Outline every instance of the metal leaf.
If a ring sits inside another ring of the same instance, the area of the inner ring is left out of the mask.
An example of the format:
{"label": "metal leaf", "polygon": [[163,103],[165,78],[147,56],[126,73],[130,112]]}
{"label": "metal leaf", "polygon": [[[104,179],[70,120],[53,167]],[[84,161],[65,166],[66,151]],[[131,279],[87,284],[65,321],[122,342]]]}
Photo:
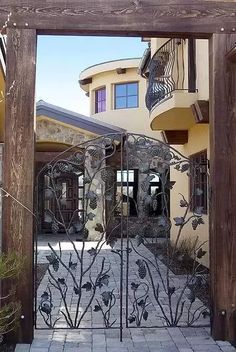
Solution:
{"label": "metal leaf", "polygon": [[52,252],[50,255],[46,255],[46,259],[47,259],[50,265],[52,265],[54,261],[56,258],[54,254]]}
{"label": "metal leaf", "polygon": [[187,164],[183,164],[181,167],[181,171],[182,173],[188,171],[190,166],[189,163],[185,163]]}
{"label": "metal leaf", "polygon": [[205,251],[201,248],[200,248],[197,253],[197,258],[201,259],[204,255],[205,257],[205,254],[208,252]]}
{"label": "metal leaf", "polygon": [[139,286],[139,284],[134,283],[136,282],[131,282],[131,289],[133,290],[137,290]]}
{"label": "metal leaf", "polygon": [[204,319],[208,317],[210,317],[210,312],[207,310],[203,311],[202,314]]}
{"label": "metal leaf", "polygon": [[101,156],[101,152],[98,148],[94,147],[91,148],[91,147],[87,149],[88,152],[90,156],[92,156],[94,158],[99,158]]}
{"label": "metal leaf", "polygon": [[198,218],[194,218],[192,222],[192,226],[193,230],[197,230],[195,229],[199,226],[197,225],[204,224],[204,222],[202,218],[200,217]]}
{"label": "metal leaf", "polygon": [[168,180],[165,184],[165,188],[170,189],[170,190],[174,188],[173,187],[176,183],[176,181],[170,181]]}
{"label": "metal leaf", "polygon": [[40,310],[48,315],[50,315],[50,314],[52,310],[51,305],[49,303],[45,302],[44,302],[40,308]]}
{"label": "metal leaf", "polygon": [[71,260],[69,263],[69,268],[73,270],[75,270],[77,267],[77,263],[75,262],[74,264]]}
{"label": "metal leaf", "polygon": [[176,226],[180,226],[183,225],[184,221],[184,218],[182,217],[176,217],[174,218],[175,224]]}
{"label": "metal leaf", "polygon": [[49,297],[48,291],[47,293],[45,290],[41,296],[42,301],[43,300],[47,300]]}
{"label": "metal leaf", "polygon": [[91,179],[87,176],[83,177],[83,182],[84,184],[88,184],[91,183]]}
{"label": "metal leaf", "polygon": [[99,305],[95,305],[94,308],[94,310],[92,311],[96,312],[101,311],[101,307]]}
{"label": "metal leaf", "polygon": [[104,230],[102,224],[98,223],[97,222],[95,229],[95,231],[102,233],[104,232]]}
{"label": "metal leaf", "polygon": [[194,302],[196,298],[196,297],[193,291],[191,291],[187,296],[188,300],[189,298],[190,303],[194,303]]}
{"label": "metal leaf", "polygon": [[105,182],[112,182],[112,181],[115,177],[114,171],[110,168],[104,168],[106,169],[102,169],[101,172],[101,179]]}
{"label": "metal leaf", "polygon": [[55,272],[56,270],[56,273],[59,269],[59,263],[58,259],[55,259],[52,265]]}
{"label": "metal leaf", "polygon": [[109,282],[109,280],[110,276],[106,274],[100,278],[99,281],[100,285],[103,285],[108,286]]}
{"label": "metal leaf", "polygon": [[143,314],[143,319],[146,321],[148,318],[148,312],[145,310]]}
{"label": "metal leaf", "polygon": [[83,286],[82,284],[82,288],[86,289],[86,291],[91,291],[92,287],[92,284],[90,282],[86,282]]}
{"label": "metal leaf", "polygon": [[87,217],[88,215],[88,220],[93,221],[93,220],[96,215],[93,213],[92,212],[88,213]]}
{"label": "metal leaf", "polygon": [[128,320],[130,324],[134,322],[135,322],[135,316],[130,316],[129,318],[128,316]]}
{"label": "metal leaf", "polygon": [[90,255],[91,256],[95,256],[97,253],[97,251],[94,247],[90,247],[92,248],[87,251]]}
{"label": "metal leaf", "polygon": [[96,193],[92,191],[90,191],[86,193],[85,197],[88,199],[93,200],[91,199],[96,199],[97,197]]}
{"label": "metal leaf", "polygon": [[188,202],[186,200],[182,199],[180,201],[180,207],[187,207],[188,206]]}
{"label": "metal leaf", "polygon": [[142,298],[138,303],[138,307],[139,306],[144,308],[145,306],[145,302]]}
{"label": "metal leaf", "polygon": [[144,243],[144,240],[142,236],[140,235],[138,235],[135,237],[136,241],[138,247],[139,246]]}
{"label": "metal leaf", "polygon": [[115,244],[116,244],[117,240],[116,238],[112,238],[107,240],[107,244],[110,245],[111,248],[114,248]]}
{"label": "metal leaf", "polygon": [[175,289],[174,285],[173,287],[169,287],[168,290],[168,295],[170,296],[174,294],[176,289]]}
{"label": "metal leaf", "polygon": [[66,283],[64,278],[58,278],[58,282],[62,285],[66,285],[64,284]]}
{"label": "metal leaf", "polygon": [[80,293],[80,289],[76,287],[72,288],[74,289],[74,293],[77,295],[81,294]]}
{"label": "metal leaf", "polygon": [[90,201],[89,205],[92,210],[95,210],[97,207],[97,198],[92,198],[94,199],[90,199]]}
{"label": "metal leaf", "polygon": [[142,260],[138,259],[136,262],[136,263],[138,266],[138,273],[140,278],[143,279],[145,278],[147,273],[146,266],[144,262]]}
{"label": "metal leaf", "polygon": [[107,291],[104,291],[102,294],[102,299],[105,306],[108,306],[109,302],[112,298],[112,296],[111,292]]}

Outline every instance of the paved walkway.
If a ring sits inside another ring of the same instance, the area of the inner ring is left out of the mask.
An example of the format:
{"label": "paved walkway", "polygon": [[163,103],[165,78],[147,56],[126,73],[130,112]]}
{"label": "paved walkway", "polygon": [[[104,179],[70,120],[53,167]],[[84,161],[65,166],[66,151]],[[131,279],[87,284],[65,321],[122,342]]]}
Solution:
{"label": "paved walkway", "polygon": [[[109,285],[105,279],[103,287],[96,291],[93,300],[90,304],[91,291],[89,287],[83,291],[79,312],[79,317],[86,311],[81,321],[79,330],[59,329],[66,327],[66,320],[61,312],[66,312],[66,308],[59,291],[56,287],[50,286],[53,306],[51,314],[52,322],[56,322],[54,330],[35,330],[35,338],[31,346],[27,345],[17,345],[16,352],[189,352],[193,351],[198,352],[236,351],[228,342],[216,342],[209,336],[209,328],[196,326],[200,324],[206,324],[207,320],[200,316],[194,327],[168,328],[161,312],[161,308],[157,306],[153,291],[150,288],[150,279],[145,271],[141,273],[142,279],[140,281],[140,270],[143,271],[142,265],[137,265],[137,260],[147,259],[151,258],[150,252],[144,246],[134,247],[129,259],[128,292],[127,306],[129,315],[133,312],[134,292],[131,288],[131,283],[142,283],[136,292],[139,303],[142,295],[147,300],[145,308],[147,317],[141,320],[141,327],[135,327],[135,321],[123,330],[123,343],[119,338],[120,300],[120,256],[112,251],[110,247],[104,244],[92,268],[84,277],[83,282],[95,282],[100,272],[103,258],[105,258],[104,267],[104,273],[109,273]],[[76,315],[76,304],[78,300],[71,277],[68,273],[68,269],[60,265],[59,270],[54,273],[56,280],[65,278],[67,284],[66,299],[70,316],[74,322]],[[94,312],[96,302],[101,302],[102,307],[107,308],[102,304],[101,293],[109,290],[114,292],[115,302],[110,315],[110,322],[115,322],[112,329],[104,329],[101,311]],[[62,240],[60,253],[57,239],[49,239],[56,253],[60,254],[64,263],[75,263],[76,259],[71,243]],[[159,283],[159,295],[164,311],[168,313],[168,298],[164,291],[161,281],[155,270],[149,266],[156,286]],[[38,244],[38,262],[44,263],[48,262],[46,256],[50,255],[51,251],[47,244],[47,239],[43,238]],[[88,267],[94,258],[90,250],[96,247],[96,243],[88,242],[84,251],[84,266]],[[176,291],[181,289],[186,280],[186,276],[178,276],[170,274],[171,287],[176,287]],[[196,299],[190,309],[183,312],[180,323],[184,324],[188,316],[188,310],[192,315],[195,310],[202,307],[202,302]],[[49,277],[49,272],[44,277],[38,289],[38,306],[42,300],[41,296],[47,289]],[[37,313],[37,327],[45,329],[46,325],[42,314]],[[164,276],[166,269],[165,265],[158,261],[159,269]],[[79,265],[73,273],[77,281],[80,276]],[[123,283],[124,292],[123,299],[126,303],[126,279]],[[76,242],[76,248],[80,254],[82,247],[81,242]],[[173,309],[177,304],[177,294],[173,294]],[[182,296],[188,301],[189,290]],[[126,310],[124,305],[122,317],[124,322]],[[114,249],[120,249],[119,242]],[[126,271],[126,259],[123,266]],[[161,326],[155,329],[151,326]],[[141,305],[135,306],[140,310]],[[139,250],[139,255],[134,251]],[[65,284],[61,284],[62,290]],[[85,329],[93,327],[93,330]]]}

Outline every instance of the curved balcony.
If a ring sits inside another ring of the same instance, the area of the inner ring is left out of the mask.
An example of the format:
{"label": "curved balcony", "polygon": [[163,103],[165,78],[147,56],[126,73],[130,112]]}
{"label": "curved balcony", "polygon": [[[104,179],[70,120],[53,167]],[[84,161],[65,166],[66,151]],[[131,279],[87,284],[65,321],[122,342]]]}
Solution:
{"label": "curved balcony", "polygon": [[151,122],[151,129],[156,130],[170,131],[177,130],[188,130],[195,122],[191,107],[198,98],[195,86],[195,80],[196,76],[195,69],[195,62],[194,43],[192,40],[176,39],[171,39],[161,46],[153,56],[148,67],[148,86],[146,94],[146,106],[150,112]]}

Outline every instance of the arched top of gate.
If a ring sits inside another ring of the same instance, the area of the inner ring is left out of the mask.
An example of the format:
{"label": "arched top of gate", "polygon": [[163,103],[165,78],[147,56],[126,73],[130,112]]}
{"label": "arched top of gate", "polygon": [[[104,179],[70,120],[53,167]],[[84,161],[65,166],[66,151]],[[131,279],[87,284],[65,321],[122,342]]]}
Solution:
{"label": "arched top of gate", "polygon": [[141,134],[129,133],[113,133],[97,137],[70,147],[61,152],[41,169],[37,177],[44,173],[59,167],[60,170],[66,172],[74,172],[86,168],[85,161],[92,158],[101,164],[110,159],[116,155],[117,164],[120,164],[125,169],[136,166],[142,172],[147,173],[152,169],[156,169],[157,172],[161,173],[164,169],[168,169],[172,166],[182,172],[189,170],[190,161],[191,160],[175,148],[161,140]]}

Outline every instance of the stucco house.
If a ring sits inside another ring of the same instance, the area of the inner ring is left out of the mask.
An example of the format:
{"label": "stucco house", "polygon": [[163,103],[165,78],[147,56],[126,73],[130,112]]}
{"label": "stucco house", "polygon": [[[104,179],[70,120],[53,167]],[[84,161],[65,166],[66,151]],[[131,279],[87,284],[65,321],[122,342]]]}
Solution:
{"label": "stucco house", "polygon": [[[177,151],[185,156],[191,164],[198,164],[202,165],[195,170],[194,182],[189,176],[180,173],[175,169],[171,167],[170,179],[176,183],[171,192],[170,207],[170,214],[171,220],[181,215],[179,204],[181,194],[188,199],[192,198],[189,211],[189,216],[197,209],[202,209],[204,224],[197,232],[192,227],[191,222],[186,226],[185,237],[193,241],[198,237],[200,243],[205,243],[203,247],[209,254],[208,239],[208,162],[210,157],[209,142],[209,115],[208,44],[207,40],[151,38],[150,39],[142,38],[148,42],[148,46],[141,59],[129,59],[106,62],[92,66],[81,72],[79,82],[81,87],[89,97],[91,114],[97,121],[105,121],[124,128],[129,132],[141,134],[163,141],[170,145],[175,147]],[[172,226],[170,234],[172,241],[176,239],[178,232],[178,227]],[[205,265],[209,266],[209,257],[207,254],[201,261]],[[201,196],[196,195],[197,188],[202,190]]]}

